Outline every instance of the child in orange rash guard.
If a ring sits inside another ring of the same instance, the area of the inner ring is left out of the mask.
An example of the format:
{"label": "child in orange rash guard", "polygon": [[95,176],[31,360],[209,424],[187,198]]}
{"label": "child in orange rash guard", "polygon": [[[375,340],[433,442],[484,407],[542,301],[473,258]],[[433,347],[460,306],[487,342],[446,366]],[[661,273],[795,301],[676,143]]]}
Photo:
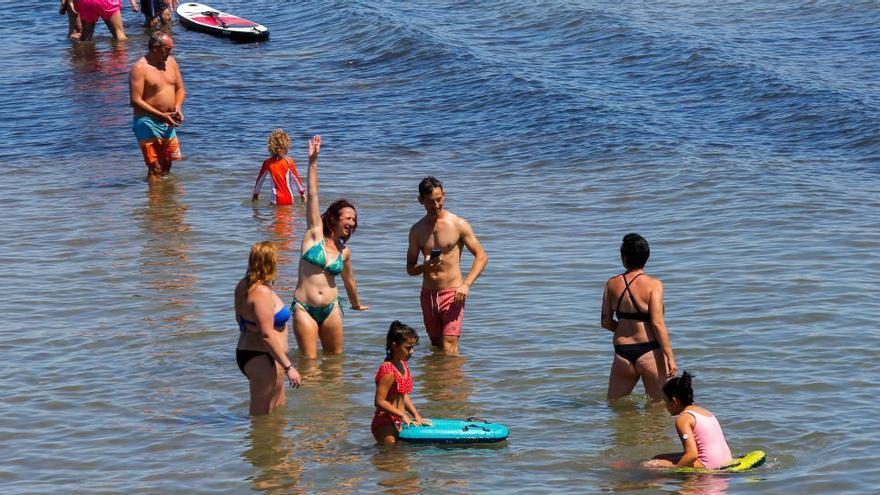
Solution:
{"label": "child in orange rash guard", "polygon": [[411,373],[406,363],[413,354],[413,350],[419,339],[416,330],[396,320],[391,324],[386,337],[386,357],[375,376],[376,388],[375,402],[376,409],[370,430],[378,443],[395,443],[403,425],[431,425],[430,421],[422,418],[413,404],[409,395],[413,389],[413,381]]}
{"label": "child in orange rash guard", "polygon": [[274,129],[268,139],[268,150],[271,156],[263,162],[261,169],[257,177],[252,197],[253,202],[257,200],[264,181],[267,175],[271,175],[273,186],[273,192],[272,203],[279,205],[293,205],[293,196],[290,182],[292,178],[301,199],[305,203],[305,190],[293,160],[287,154],[291,141],[288,134],[281,129]]}

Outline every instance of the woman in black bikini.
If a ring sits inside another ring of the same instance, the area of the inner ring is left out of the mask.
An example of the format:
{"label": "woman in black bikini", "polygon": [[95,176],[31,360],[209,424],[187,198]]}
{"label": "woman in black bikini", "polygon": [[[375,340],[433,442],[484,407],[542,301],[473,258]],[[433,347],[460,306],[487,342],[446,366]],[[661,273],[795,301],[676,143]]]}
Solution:
{"label": "woman in black bikini", "polygon": [[604,289],[601,326],[614,333],[613,341],[615,352],[610,374],[607,399],[616,399],[630,394],[640,378],[650,399],[655,402],[663,400],[662,388],[665,382],[676,374],[676,365],[663,315],[663,287],[661,281],[644,273],[644,266],[650,254],[648,242],[640,234],[631,233],[624,236],[620,249],[621,259],[626,272],[609,279]]}

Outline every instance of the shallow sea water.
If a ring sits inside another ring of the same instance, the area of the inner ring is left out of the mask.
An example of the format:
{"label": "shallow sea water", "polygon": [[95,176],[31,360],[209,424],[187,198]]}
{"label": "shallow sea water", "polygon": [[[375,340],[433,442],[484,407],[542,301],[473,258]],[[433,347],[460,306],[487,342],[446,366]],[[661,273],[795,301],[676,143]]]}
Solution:
{"label": "shallow sea water", "polygon": [[[180,137],[185,159],[168,179],[149,185],[130,126],[126,77],[147,42],[138,16],[125,12],[129,42],[114,45],[101,25],[93,46],[75,46],[64,40],[65,22],[47,6],[10,12],[19,35],[5,38],[0,125],[1,315],[0,485],[5,493],[598,493],[874,493],[880,481],[876,405],[880,357],[878,276],[880,272],[880,87],[880,19],[876,2],[514,2],[228,2],[219,7],[269,25],[273,38],[264,44],[237,44],[173,26],[188,95]],[[306,137],[321,133],[321,198],[349,197],[358,207],[360,227],[352,241],[353,264],[368,312],[347,312],[344,355],[298,362],[306,378],[302,390],[289,390],[287,407],[263,419],[247,418],[247,383],[235,364],[232,289],[243,273],[250,243],[266,239],[278,242],[284,254],[277,289],[291,299],[304,211],[248,201],[271,128],[290,130],[295,158],[305,174]],[[445,182],[448,209],[468,218],[491,258],[470,295],[460,358],[434,356],[423,342],[412,362],[416,404],[426,417],[481,417],[505,423],[512,432],[507,443],[477,446],[375,446],[370,433],[374,374],[384,355],[384,333],[393,318],[421,327],[418,279],[405,275],[406,232],[424,212],[416,201],[418,180],[431,173]],[[694,372],[697,401],[718,415],[733,451],[766,450],[766,466],[738,476],[670,476],[631,469],[638,461],[679,447],[670,416],[646,405],[643,393],[610,405],[604,398],[612,355],[610,334],[598,326],[603,283],[620,270],[617,248],[622,235],[640,231],[652,244],[648,272],[664,281],[667,322],[680,368]]]}

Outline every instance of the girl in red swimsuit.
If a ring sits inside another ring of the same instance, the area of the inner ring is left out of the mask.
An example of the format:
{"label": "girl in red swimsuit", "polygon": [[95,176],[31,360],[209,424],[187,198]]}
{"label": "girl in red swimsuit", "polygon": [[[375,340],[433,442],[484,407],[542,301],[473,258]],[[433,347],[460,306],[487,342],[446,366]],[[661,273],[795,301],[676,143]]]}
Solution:
{"label": "girl in red swimsuit", "polygon": [[396,320],[391,324],[386,337],[386,357],[375,376],[376,390],[375,401],[376,411],[371,426],[372,433],[378,443],[395,443],[399,432],[404,424],[431,425],[430,421],[422,418],[410,399],[409,394],[413,389],[413,380],[406,362],[411,357],[419,339],[415,329]]}

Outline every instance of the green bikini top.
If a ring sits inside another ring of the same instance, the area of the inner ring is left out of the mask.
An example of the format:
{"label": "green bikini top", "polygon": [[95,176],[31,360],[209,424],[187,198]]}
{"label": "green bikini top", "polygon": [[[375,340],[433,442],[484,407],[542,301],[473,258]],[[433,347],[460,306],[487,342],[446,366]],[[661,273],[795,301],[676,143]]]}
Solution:
{"label": "green bikini top", "polygon": [[344,265],[341,251],[334,262],[328,265],[327,264],[327,258],[324,243],[326,239],[322,239],[314,245],[302,255],[302,259],[321,268],[333,276],[338,275],[343,272]]}

